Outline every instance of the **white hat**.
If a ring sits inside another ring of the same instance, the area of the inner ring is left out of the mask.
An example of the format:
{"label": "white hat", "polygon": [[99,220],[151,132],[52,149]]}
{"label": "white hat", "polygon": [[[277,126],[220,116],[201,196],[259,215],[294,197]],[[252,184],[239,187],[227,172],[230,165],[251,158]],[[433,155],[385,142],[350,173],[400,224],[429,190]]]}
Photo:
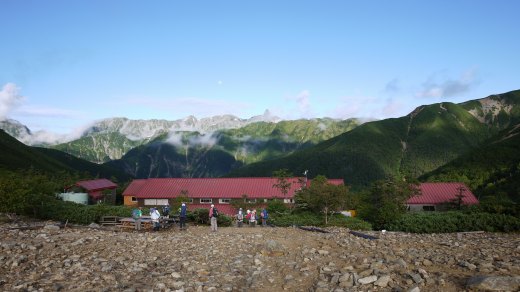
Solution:
{"label": "white hat", "polygon": [[182,203],[182,206],[185,206],[185,203]]}
{"label": "white hat", "polygon": [[212,209],[214,206],[214,204],[211,204]]}

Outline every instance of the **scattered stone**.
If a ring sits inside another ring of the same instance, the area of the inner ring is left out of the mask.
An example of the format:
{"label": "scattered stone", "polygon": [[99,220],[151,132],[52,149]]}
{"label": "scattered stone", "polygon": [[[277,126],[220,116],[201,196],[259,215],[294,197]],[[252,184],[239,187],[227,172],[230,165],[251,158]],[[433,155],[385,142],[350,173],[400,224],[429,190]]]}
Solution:
{"label": "scattered stone", "polygon": [[468,268],[468,269],[473,271],[474,270],[476,269],[476,265],[473,264],[468,262],[469,261],[460,261],[459,264],[459,266]]}
{"label": "scattered stone", "polygon": [[[0,290],[5,291],[176,291],[182,292],[209,291],[335,291],[339,292],[376,291],[490,291],[494,289],[515,291],[520,289],[515,283],[520,272],[520,238],[514,234],[495,233],[466,234],[459,240],[455,234],[411,234],[389,231],[382,240],[372,241],[350,235],[346,228],[328,228],[329,233],[312,233],[293,228],[220,228],[218,233],[210,233],[207,227],[190,226],[188,230],[180,232],[176,228],[157,232],[116,231],[109,228],[75,228],[74,224],[60,230],[56,224],[48,229],[9,230],[12,225],[0,223]],[[458,280],[475,271],[499,275],[462,283]],[[375,236],[379,232],[365,232]]]}
{"label": "scattered stone", "polygon": [[467,288],[471,289],[487,291],[520,291],[520,276],[473,276],[467,281],[466,286]]}
{"label": "scattered stone", "polygon": [[325,250],[318,250],[318,254],[324,256],[329,255],[329,251]]}
{"label": "scattered stone", "polygon": [[46,230],[59,231],[60,229],[60,227],[56,225],[50,224],[48,224],[44,226],[43,229]]}
{"label": "scattered stone", "polygon": [[422,277],[418,274],[414,273],[408,273],[408,274],[416,284],[419,284],[423,282],[423,281]]}
{"label": "scattered stone", "polygon": [[391,278],[389,275],[383,275],[375,281],[374,285],[381,287],[387,287],[388,283],[390,282]]}
{"label": "scattered stone", "polygon": [[371,276],[370,276],[362,278],[359,279],[358,282],[359,283],[363,285],[375,282],[376,280],[377,282],[377,276],[373,275]]}

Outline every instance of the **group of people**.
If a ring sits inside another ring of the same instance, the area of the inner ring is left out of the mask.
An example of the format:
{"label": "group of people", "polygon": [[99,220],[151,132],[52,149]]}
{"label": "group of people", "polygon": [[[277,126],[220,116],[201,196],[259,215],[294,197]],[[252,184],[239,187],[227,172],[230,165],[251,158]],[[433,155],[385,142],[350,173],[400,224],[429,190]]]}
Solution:
{"label": "group of people", "polygon": [[[250,227],[255,227],[259,219],[261,219],[261,226],[267,226],[268,212],[265,208],[260,212],[260,218],[258,218],[256,209],[248,210],[245,216],[244,215],[241,207],[235,217],[234,215],[238,227],[242,227],[245,219]],[[168,204],[162,207],[163,214],[162,217],[158,209],[154,207],[150,208],[150,218],[152,222],[154,231],[158,231],[160,228],[160,218],[169,218],[170,208]],[[209,212],[209,217],[211,229],[212,232],[217,232],[218,227],[217,220],[219,213],[218,209],[212,203]],[[179,214],[180,230],[186,230],[187,205],[184,202],[179,209]],[[138,207],[132,211],[132,216],[135,221],[135,230],[141,230],[142,216],[143,218],[142,207]]]}
{"label": "group of people", "polygon": [[247,210],[245,217],[242,210],[242,208],[240,208],[237,215],[235,216],[237,223],[238,228],[243,226],[244,219],[247,220],[248,225],[251,227],[255,227],[258,221],[258,219],[261,219],[261,225],[262,227],[267,226],[268,215],[268,211],[264,208],[260,213],[260,218],[258,218],[256,209],[251,210]]}
{"label": "group of people", "polygon": [[[163,212],[162,216],[158,209],[154,207],[150,208],[150,212],[149,216],[153,226],[153,231],[157,231],[161,228],[160,221],[161,217],[164,218],[169,218],[170,208],[169,204],[162,207]],[[135,222],[135,230],[141,230],[141,225],[143,217],[142,207],[138,207],[132,211],[132,216]],[[179,209],[180,229],[185,231],[186,227],[187,208],[185,203],[182,203]]]}

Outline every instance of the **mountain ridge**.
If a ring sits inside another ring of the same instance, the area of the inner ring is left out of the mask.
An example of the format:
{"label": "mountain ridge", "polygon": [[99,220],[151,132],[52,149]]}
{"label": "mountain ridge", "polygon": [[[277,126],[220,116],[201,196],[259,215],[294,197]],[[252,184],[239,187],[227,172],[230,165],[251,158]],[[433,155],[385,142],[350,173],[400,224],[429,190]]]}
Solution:
{"label": "mountain ridge", "polygon": [[[367,187],[372,181],[390,176],[406,178],[416,178],[445,164],[471,149],[476,147],[509,125],[517,123],[520,119],[520,90],[501,94],[457,104],[445,102],[420,106],[404,117],[388,119],[366,123],[348,132],[304,150],[298,151],[282,158],[250,164],[231,172],[228,176],[270,176],[276,169],[285,168],[294,173],[299,174],[308,169],[310,176],[322,174],[330,178],[344,178],[346,183],[355,187]],[[493,111],[478,110],[486,101],[499,99],[500,103],[494,102]],[[481,112],[484,119],[475,117]],[[469,113],[473,109],[475,113]]]}

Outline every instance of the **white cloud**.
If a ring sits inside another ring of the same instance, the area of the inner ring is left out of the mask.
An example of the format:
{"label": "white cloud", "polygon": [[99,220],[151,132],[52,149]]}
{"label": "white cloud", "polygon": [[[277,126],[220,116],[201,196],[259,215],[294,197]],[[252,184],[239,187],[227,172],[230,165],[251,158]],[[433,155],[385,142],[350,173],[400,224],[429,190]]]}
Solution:
{"label": "white cloud", "polygon": [[166,142],[171,144],[177,147],[182,147],[187,146],[191,147],[198,146],[213,147],[217,142],[217,138],[213,132],[203,134],[191,137],[186,140],[182,132],[170,132]]}
{"label": "white cloud", "polygon": [[415,94],[416,97],[425,98],[440,98],[455,97],[468,92],[479,83],[477,77],[478,73],[475,67],[464,72],[456,79],[450,78],[443,72],[433,74],[424,82],[420,91]]}
{"label": "white cloud", "polygon": [[24,97],[19,94],[20,89],[13,83],[6,83],[0,92],[0,120],[5,120],[10,112],[23,101]]}
{"label": "white cloud", "polygon": [[390,99],[392,98],[388,99],[381,111],[382,115],[381,117],[386,118],[399,116],[408,114],[406,112],[408,109],[403,103],[396,99]]}
{"label": "white cloud", "polygon": [[309,90],[303,90],[297,94],[284,97],[284,102],[281,103],[279,102],[275,105],[269,108],[270,113],[271,112],[276,116],[283,117],[283,119],[291,119],[310,118],[314,118],[313,114],[311,102],[311,94]]}
{"label": "white cloud", "polygon": [[168,137],[166,140],[166,142],[172,144],[172,145],[177,147],[181,147],[184,145],[183,142],[183,136],[181,133],[177,132],[170,132]]}
{"label": "white cloud", "polygon": [[322,131],[324,131],[328,128],[327,127],[324,123],[320,123],[316,126]]}
{"label": "white cloud", "polygon": [[340,99],[337,103],[336,107],[327,114],[334,118],[344,119],[353,118],[374,117],[376,112],[380,109],[380,102],[377,98],[366,96],[345,96]]}
{"label": "white cloud", "polygon": [[296,101],[298,105],[298,107],[301,113],[305,115],[306,114],[310,111],[310,93],[308,90],[304,90],[301,92],[296,97]]}
{"label": "white cloud", "polygon": [[213,147],[216,143],[217,141],[217,137],[213,134],[215,133],[207,133],[197,136],[191,137],[189,140],[190,145],[194,146],[197,145],[209,147]]}
{"label": "white cloud", "polygon": [[89,126],[82,126],[72,130],[70,133],[62,134],[47,131],[43,130],[36,131],[31,133],[31,135],[24,135],[18,138],[19,140],[28,145],[38,145],[45,144],[54,145],[71,141],[75,140],[80,138],[84,132]]}

